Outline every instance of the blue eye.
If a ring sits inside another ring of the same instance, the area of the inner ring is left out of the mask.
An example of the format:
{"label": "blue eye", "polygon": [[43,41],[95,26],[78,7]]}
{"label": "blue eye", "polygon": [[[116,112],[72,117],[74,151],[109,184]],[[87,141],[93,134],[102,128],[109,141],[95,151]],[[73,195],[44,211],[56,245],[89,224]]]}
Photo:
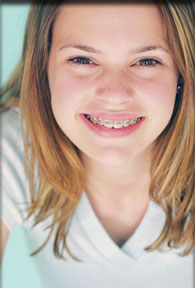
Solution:
{"label": "blue eye", "polygon": [[144,58],[146,59],[142,59],[136,62],[135,65],[138,66],[155,66],[159,64],[162,64],[157,60],[149,58]]}
{"label": "blue eye", "polygon": [[84,57],[75,57],[68,60],[68,61],[76,64],[80,64],[89,65],[94,64],[94,63],[91,59]]}

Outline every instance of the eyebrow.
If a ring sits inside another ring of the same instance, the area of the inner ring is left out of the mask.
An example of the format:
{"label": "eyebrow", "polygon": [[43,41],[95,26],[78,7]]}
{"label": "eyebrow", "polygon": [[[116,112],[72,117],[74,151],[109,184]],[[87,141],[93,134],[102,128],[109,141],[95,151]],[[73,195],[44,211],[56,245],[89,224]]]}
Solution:
{"label": "eyebrow", "polygon": [[143,53],[149,51],[157,50],[161,50],[167,53],[169,53],[169,51],[163,47],[161,46],[153,46],[149,45],[147,46],[141,47],[134,49],[129,52],[132,54]]}
{"label": "eyebrow", "polygon": [[[169,53],[169,51],[161,46],[157,45],[149,45],[147,46],[139,47],[131,50],[130,49],[129,54],[137,54],[146,52],[151,51],[157,50],[161,50],[167,53]],[[90,46],[83,45],[77,44],[69,44],[71,45],[64,46],[59,49],[60,51],[67,48],[73,48],[81,50],[92,53],[96,53],[101,54],[101,51],[94,48]]]}
{"label": "eyebrow", "polygon": [[76,45],[72,44],[69,44],[71,45],[64,46],[59,49],[60,50],[62,50],[68,48],[74,48],[82,50],[87,52],[94,53],[99,53],[100,55],[101,51],[99,50],[97,50],[90,46],[75,44]]}

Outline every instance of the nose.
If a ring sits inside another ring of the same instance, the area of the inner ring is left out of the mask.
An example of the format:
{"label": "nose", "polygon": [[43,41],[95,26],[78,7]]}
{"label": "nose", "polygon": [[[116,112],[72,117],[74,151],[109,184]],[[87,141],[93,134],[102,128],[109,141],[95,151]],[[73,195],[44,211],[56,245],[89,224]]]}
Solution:
{"label": "nose", "polygon": [[108,73],[102,77],[101,78],[99,82],[99,84],[96,89],[96,100],[102,102],[111,106],[117,106],[126,104],[134,100],[134,92],[133,87],[130,83],[130,78],[126,75],[124,75],[124,73],[115,72],[111,72],[113,73]]}

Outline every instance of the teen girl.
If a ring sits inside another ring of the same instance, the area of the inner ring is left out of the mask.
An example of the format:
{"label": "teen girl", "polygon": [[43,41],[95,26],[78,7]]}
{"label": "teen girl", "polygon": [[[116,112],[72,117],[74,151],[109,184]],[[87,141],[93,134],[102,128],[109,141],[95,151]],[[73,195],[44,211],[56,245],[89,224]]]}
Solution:
{"label": "teen girl", "polygon": [[[193,250],[195,242],[194,144],[194,62],[193,7],[189,0],[182,4],[166,1],[150,4],[107,4],[87,3],[80,5],[76,3],[52,4],[45,0],[40,4],[33,3],[29,13],[25,36],[23,54],[17,69],[2,93],[6,100],[2,101],[2,210],[3,244],[16,224],[21,224],[26,229],[29,248],[33,255],[43,287],[79,287],[188,288],[193,288]],[[24,154],[26,161],[26,177],[23,165]]]}

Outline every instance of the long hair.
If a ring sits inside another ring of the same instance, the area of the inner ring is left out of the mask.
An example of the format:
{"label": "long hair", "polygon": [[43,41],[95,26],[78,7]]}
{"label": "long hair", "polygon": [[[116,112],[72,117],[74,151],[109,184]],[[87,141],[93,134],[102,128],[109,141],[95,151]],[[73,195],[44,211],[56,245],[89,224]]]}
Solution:
{"label": "long hair", "polygon": [[153,156],[153,161],[151,171],[151,175],[150,196],[162,207],[166,214],[166,222],[163,230],[160,236],[147,250],[154,249],[167,242],[169,247],[178,248],[184,244],[185,248],[182,255],[187,255],[193,248],[195,244],[195,226],[194,222],[195,214],[195,187],[194,183],[195,163],[194,143],[195,135],[195,109],[194,88],[195,90],[194,75],[195,71],[193,54],[194,48],[193,7],[193,3],[175,3],[171,1],[161,1],[160,8],[164,20],[168,41],[171,49],[173,57],[180,73],[178,83],[180,90],[177,94],[173,114],[168,125],[156,141],[156,150]]}
{"label": "long hair", "polygon": [[[53,249],[56,256],[63,258],[64,247],[72,257],[77,260],[69,250],[66,244],[66,237],[68,233],[67,227],[81,196],[86,184],[85,170],[82,164],[78,148],[71,142],[58,126],[52,112],[51,101],[47,72],[49,55],[52,38],[52,29],[60,7],[59,3],[50,3],[46,1],[40,5],[32,4],[29,12],[25,34],[22,58],[13,76],[3,90],[2,95],[6,95],[6,100],[0,105],[4,108],[19,105],[21,112],[22,126],[25,142],[26,172],[30,180],[31,203],[28,209],[28,218],[34,214],[34,226],[53,215],[49,236],[43,244],[33,255],[39,252],[47,243],[54,231],[54,227],[57,227]],[[183,255],[187,255],[193,249],[195,242],[195,226],[193,222],[195,213],[194,172],[194,141],[195,137],[194,118],[195,105],[193,95],[194,88],[193,35],[193,7],[189,0],[184,4],[175,4],[170,1],[164,1],[159,3],[159,8],[162,14],[169,44],[176,64],[180,73],[179,82],[181,89],[177,94],[173,114],[168,125],[158,138],[155,144],[154,156],[151,169],[151,183],[149,191],[150,198],[163,208],[166,214],[166,221],[163,231],[157,240],[145,249],[149,250],[158,249],[166,242],[171,247],[177,248],[185,244],[185,249]],[[35,179],[38,173],[39,185],[37,194],[35,194]]]}

